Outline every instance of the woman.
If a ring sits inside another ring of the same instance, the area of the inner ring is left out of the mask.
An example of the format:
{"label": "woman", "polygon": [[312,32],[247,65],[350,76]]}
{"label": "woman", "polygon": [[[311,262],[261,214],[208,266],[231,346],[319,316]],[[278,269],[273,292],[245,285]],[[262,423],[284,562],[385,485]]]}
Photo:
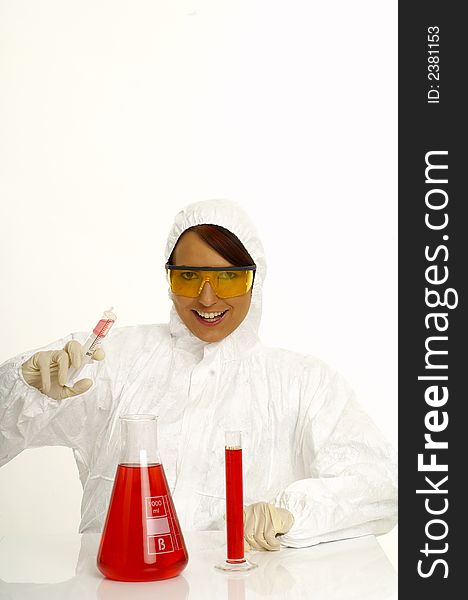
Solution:
{"label": "woman", "polygon": [[[166,257],[173,304],[169,325],[146,325],[112,330],[106,339],[106,358],[89,366],[90,379],[84,379],[71,389],[64,386],[69,362],[77,366],[86,334],[71,335],[43,349],[42,353],[23,354],[5,363],[0,370],[0,390],[2,397],[0,460],[4,463],[29,446],[66,445],[73,449],[83,487],[81,532],[102,530],[118,458],[119,434],[117,424],[120,413],[151,413],[159,415],[159,435],[162,458],[182,529],[219,529],[224,527],[224,430],[241,429],[244,433],[244,500],[246,505],[245,538],[253,547],[274,550],[281,544],[298,548],[341,538],[388,532],[396,520],[396,476],[392,450],[356,402],[352,392],[340,376],[323,363],[309,356],[263,346],[257,336],[261,313],[262,284],[267,270],[262,245],[250,221],[236,204],[226,201],[208,201],[193,204],[177,215],[167,243]],[[241,279],[234,282],[233,273]]]}

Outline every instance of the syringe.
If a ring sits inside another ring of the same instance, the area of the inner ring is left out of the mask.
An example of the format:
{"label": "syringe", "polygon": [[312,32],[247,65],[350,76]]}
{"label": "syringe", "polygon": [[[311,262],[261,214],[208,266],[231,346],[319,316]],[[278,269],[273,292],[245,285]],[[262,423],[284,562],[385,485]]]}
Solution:
{"label": "syringe", "polygon": [[69,370],[67,386],[72,386],[76,381],[84,366],[90,362],[95,351],[100,345],[113,325],[117,317],[113,312],[113,306],[110,309],[104,312],[101,318],[83,345],[84,350],[84,354],[82,358],[81,366],[77,369],[73,368]]}

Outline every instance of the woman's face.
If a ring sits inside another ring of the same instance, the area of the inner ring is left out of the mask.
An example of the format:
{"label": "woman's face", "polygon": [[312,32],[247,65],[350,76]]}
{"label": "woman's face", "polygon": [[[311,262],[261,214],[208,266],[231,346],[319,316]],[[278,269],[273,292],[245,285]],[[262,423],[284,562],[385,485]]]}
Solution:
{"label": "woman's face", "polygon": [[[199,296],[195,298],[186,297],[173,294],[173,300],[176,311],[183,322],[194,335],[203,341],[212,342],[220,341],[230,334],[242,323],[248,312],[251,301],[251,290],[242,296],[222,299],[217,297],[208,281],[206,282]],[[174,255],[174,265],[178,266],[185,265],[195,267],[224,267],[233,266],[207,244],[193,231],[188,231],[181,236],[177,244]],[[199,313],[205,314],[224,312],[220,320],[212,323],[203,319]]]}

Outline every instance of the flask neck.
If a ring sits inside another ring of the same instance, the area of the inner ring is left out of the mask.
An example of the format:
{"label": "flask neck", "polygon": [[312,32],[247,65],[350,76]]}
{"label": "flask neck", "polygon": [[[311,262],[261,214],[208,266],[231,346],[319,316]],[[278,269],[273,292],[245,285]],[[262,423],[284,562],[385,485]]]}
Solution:
{"label": "flask neck", "polygon": [[151,464],[160,464],[160,460],[157,439],[157,417],[153,415],[123,415],[120,417],[121,429],[121,450],[119,463],[123,464],[141,466],[147,466]]}

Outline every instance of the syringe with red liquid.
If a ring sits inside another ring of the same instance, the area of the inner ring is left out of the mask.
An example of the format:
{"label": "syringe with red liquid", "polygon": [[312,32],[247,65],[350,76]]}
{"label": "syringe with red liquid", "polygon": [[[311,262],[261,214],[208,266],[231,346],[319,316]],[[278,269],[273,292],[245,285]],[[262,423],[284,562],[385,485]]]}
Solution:
{"label": "syringe with red liquid", "polygon": [[244,528],[243,495],[242,448],[241,431],[225,431],[225,459],[226,515],[227,560],[215,567],[224,571],[247,571],[257,567],[258,565],[247,560],[244,555]]}
{"label": "syringe with red liquid", "polygon": [[75,368],[71,368],[68,373],[67,385],[72,386],[77,380],[83,369],[92,359],[93,354],[100,345],[113,325],[117,317],[113,312],[113,306],[109,310],[105,311],[100,319],[86,340],[83,345],[83,355],[80,367],[76,369]]}

